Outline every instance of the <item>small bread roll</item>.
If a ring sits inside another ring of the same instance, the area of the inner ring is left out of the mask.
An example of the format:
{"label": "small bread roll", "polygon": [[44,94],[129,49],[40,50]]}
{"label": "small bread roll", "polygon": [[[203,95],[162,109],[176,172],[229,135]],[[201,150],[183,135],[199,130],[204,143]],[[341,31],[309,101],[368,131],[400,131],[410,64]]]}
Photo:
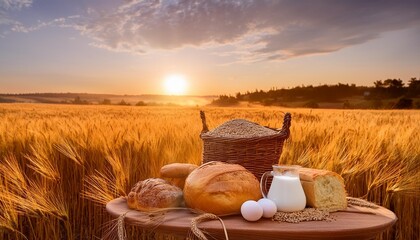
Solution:
{"label": "small bread roll", "polygon": [[313,169],[309,168],[300,168],[299,172],[301,183],[305,193],[306,197],[307,206],[327,210],[331,212],[334,211],[343,210],[347,208],[347,196],[346,192],[343,178],[338,174],[334,172],[326,170]]}
{"label": "small bread roll", "polygon": [[186,205],[191,208],[218,215],[239,214],[241,206],[246,200],[259,200],[261,197],[260,187],[259,182],[253,174],[242,166],[237,164],[231,164],[219,162],[210,162],[200,166],[189,175],[186,180],[184,190],[184,197]]}
{"label": "small bread roll", "polygon": [[183,193],[181,189],[175,186],[170,184],[163,179],[155,178],[151,178],[136,183],[129,194],[128,193],[127,202],[129,209],[134,209],[142,211],[149,211],[154,210],[159,208],[163,208],[178,207],[182,205],[183,201]]}
{"label": "small bread roll", "polygon": [[169,164],[162,167],[160,171],[161,177],[172,178],[186,178],[192,171],[198,167],[198,166],[194,164],[182,163],[171,163],[173,164]]}
{"label": "small bread roll", "polygon": [[184,188],[185,181],[189,174],[198,167],[198,166],[194,164],[182,163],[174,163],[163,166],[161,169],[160,172],[161,177],[167,179],[168,182],[182,189]]}

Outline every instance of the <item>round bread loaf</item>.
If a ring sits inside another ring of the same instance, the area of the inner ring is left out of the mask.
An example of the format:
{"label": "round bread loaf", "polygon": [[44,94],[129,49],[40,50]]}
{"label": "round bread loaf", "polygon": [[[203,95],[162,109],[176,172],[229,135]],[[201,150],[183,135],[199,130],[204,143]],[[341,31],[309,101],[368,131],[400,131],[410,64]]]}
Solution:
{"label": "round bread loaf", "polygon": [[142,211],[148,211],[160,208],[164,208],[177,207],[181,205],[183,201],[183,194],[182,190],[178,187],[172,185],[162,179],[156,178],[151,178],[136,183],[129,194],[128,193],[127,202],[129,209],[134,209]]}
{"label": "round bread loaf", "polygon": [[187,177],[184,188],[184,199],[187,207],[218,215],[227,215],[240,213],[241,204],[248,200],[257,200],[261,198],[259,182],[254,175],[242,166],[237,164],[231,164],[219,162],[210,162],[200,166],[196,169]]}

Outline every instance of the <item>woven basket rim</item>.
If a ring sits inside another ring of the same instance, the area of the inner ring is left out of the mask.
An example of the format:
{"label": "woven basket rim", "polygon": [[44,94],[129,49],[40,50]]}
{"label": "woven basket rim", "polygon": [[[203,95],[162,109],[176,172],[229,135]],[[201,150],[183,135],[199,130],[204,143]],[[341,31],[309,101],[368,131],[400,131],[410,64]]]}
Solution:
{"label": "woven basket rim", "polygon": [[267,135],[263,136],[241,137],[236,137],[238,136],[232,137],[213,136],[209,136],[204,133],[200,134],[200,138],[204,140],[224,141],[253,141],[264,140],[280,138],[286,138],[288,137],[288,133],[284,131],[281,128],[281,130],[274,134]]}
{"label": "woven basket rim", "polygon": [[275,133],[259,136],[243,136],[245,137],[239,136],[208,136],[209,130],[206,121],[205,113],[201,109],[200,115],[202,122],[203,128],[201,132],[200,137],[203,141],[209,141],[226,143],[231,142],[231,143],[236,142],[241,142],[239,143],[248,142],[256,142],[264,140],[275,140],[279,139],[282,140],[286,140],[290,135],[291,118],[291,114],[286,112],[284,116],[283,124],[282,128],[272,128],[267,126],[263,126],[255,122],[250,121],[245,119],[238,119],[243,120],[250,122],[264,128],[271,129]]}

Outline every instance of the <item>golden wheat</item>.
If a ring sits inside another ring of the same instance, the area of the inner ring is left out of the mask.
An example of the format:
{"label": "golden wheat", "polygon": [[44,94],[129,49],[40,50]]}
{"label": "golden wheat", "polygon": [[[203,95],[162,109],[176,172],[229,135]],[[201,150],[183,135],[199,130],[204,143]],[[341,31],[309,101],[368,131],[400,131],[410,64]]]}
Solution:
{"label": "golden wheat", "polygon": [[[198,108],[174,107],[139,107],[18,104],[1,104],[0,109],[0,239],[42,239],[85,239],[110,238],[114,223],[104,210],[104,204],[115,197],[126,194],[137,181],[158,175],[161,166],[173,162],[186,162],[199,164],[201,160],[202,143],[199,137],[202,128]],[[420,111],[315,110],[267,108],[205,108],[208,126],[212,129],[226,121],[237,118],[247,119],[271,127],[281,127],[284,111],[292,112],[291,138],[286,142],[280,160],[281,164],[298,164],[306,167],[323,168],[338,172],[344,177],[349,196],[361,197],[393,210],[399,219],[393,230],[382,235],[380,239],[419,239],[420,201]],[[127,232],[127,239],[167,239],[168,237],[130,227]]]}

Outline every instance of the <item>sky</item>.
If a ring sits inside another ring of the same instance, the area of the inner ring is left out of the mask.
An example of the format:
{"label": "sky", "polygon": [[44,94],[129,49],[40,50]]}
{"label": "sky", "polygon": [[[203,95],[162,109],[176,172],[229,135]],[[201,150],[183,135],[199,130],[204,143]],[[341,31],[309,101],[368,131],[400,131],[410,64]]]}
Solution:
{"label": "sky", "polygon": [[[286,88],[303,85],[312,85],[346,83],[367,86],[372,86],[374,81],[390,78],[400,78],[406,82],[413,77],[420,78],[420,0],[383,1],[337,0],[199,0],[0,0],[0,93],[66,92],[126,94],[167,94],[208,95],[231,94],[259,89]],[[183,89],[167,89],[177,87],[177,82],[168,85],[168,79],[183,79]]]}

